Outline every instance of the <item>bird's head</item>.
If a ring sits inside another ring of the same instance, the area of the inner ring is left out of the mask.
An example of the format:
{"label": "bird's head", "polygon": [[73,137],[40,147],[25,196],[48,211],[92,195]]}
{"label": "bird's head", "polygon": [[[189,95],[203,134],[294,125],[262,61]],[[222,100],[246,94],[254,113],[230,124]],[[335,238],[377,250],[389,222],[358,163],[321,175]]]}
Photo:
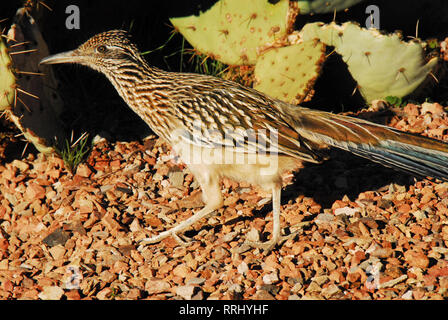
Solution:
{"label": "bird's head", "polygon": [[106,74],[114,70],[127,62],[140,62],[142,61],[137,48],[130,40],[129,34],[125,31],[121,30],[112,30],[95,35],[77,48],[73,50],[49,56],[41,60],[39,64],[50,64],[73,63],[84,65]]}

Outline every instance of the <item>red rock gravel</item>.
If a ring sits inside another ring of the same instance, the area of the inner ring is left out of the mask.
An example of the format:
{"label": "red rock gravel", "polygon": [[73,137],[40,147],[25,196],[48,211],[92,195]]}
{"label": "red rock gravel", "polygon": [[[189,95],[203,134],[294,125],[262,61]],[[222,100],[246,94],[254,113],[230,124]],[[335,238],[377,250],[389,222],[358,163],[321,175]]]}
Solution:
{"label": "red rock gravel", "polygon": [[[185,234],[194,241],[182,248],[172,237],[154,245],[140,246],[137,241],[166,229],[189,216],[202,205],[200,190],[192,175],[171,155],[169,147],[153,136],[141,142],[111,144],[103,139],[96,144],[86,163],[79,166],[74,174],[66,170],[60,157],[30,156],[0,165],[0,299],[331,299],[447,299],[448,292],[448,184],[400,175],[398,180],[383,178],[392,172],[362,161],[360,166],[336,159],[318,167],[310,167],[297,174],[286,177],[287,186],[282,207],[282,226],[292,237],[267,255],[256,249],[245,248],[242,244],[246,238],[255,239],[266,236],[272,229],[270,195],[247,184],[224,180],[225,205],[217,214],[195,225]],[[393,109],[397,113],[387,122],[394,127],[448,141],[448,116],[442,105],[426,103],[420,106],[409,104],[402,109]],[[373,188],[370,181],[381,181]]]}

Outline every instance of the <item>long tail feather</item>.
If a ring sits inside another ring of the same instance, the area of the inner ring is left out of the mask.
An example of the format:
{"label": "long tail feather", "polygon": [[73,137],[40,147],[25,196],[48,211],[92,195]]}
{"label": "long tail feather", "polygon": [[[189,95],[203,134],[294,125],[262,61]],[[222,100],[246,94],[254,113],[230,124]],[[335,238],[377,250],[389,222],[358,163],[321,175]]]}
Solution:
{"label": "long tail feather", "polygon": [[438,140],[404,132],[387,126],[377,124],[361,119],[303,108],[295,109],[294,127],[300,135],[312,141],[345,150],[357,155],[388,166],[425,177],[429,176],[448,181],[448,144]]}

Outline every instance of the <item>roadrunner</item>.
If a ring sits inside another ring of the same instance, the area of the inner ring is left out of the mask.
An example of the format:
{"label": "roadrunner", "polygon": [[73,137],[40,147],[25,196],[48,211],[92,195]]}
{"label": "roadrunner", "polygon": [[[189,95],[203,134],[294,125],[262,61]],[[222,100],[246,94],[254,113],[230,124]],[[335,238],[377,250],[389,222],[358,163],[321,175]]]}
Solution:
{"label": "roadrunner", "polygon": [[142,241],[146,243],[156,243],[171,235],[180,240],[177,235],[224,205],[220,182],[223,177],[259,185],[264,189],[272,191],[273,215],[273,229],[270,241],[250,243],[265,250],[271,250],[282,238],[280,224],[280,204],[283,172],[299,169],[304,162],[319,163],[326,159],[324,151],[330,147],[342,149],[384,165],[409,172],[422,177],[433,177],[448,181],[448,144],[356,118],[291,105],[234,82],[199,74],[167,72],[151,66],[144,59],[125,31],[113,30],[96,35],[74,50],[43,58],[41,64],[75,63],[87,66],[104,74],[111,82],[130,108],[142,118],[158,136],[166,140],[195,176],[202,190],[205,206],[191,217],[168,230]]}

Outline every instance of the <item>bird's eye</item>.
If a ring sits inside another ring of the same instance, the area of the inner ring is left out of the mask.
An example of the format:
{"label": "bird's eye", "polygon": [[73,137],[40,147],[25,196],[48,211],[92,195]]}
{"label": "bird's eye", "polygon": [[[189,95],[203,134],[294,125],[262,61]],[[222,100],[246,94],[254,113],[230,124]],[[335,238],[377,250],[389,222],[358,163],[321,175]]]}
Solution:
{"label": "bird's eye", "polygon": [[98,47],[97,48],[98,53],[102,53],[102,54],[107,52],[108,50],[106,46],[102,45]]}

